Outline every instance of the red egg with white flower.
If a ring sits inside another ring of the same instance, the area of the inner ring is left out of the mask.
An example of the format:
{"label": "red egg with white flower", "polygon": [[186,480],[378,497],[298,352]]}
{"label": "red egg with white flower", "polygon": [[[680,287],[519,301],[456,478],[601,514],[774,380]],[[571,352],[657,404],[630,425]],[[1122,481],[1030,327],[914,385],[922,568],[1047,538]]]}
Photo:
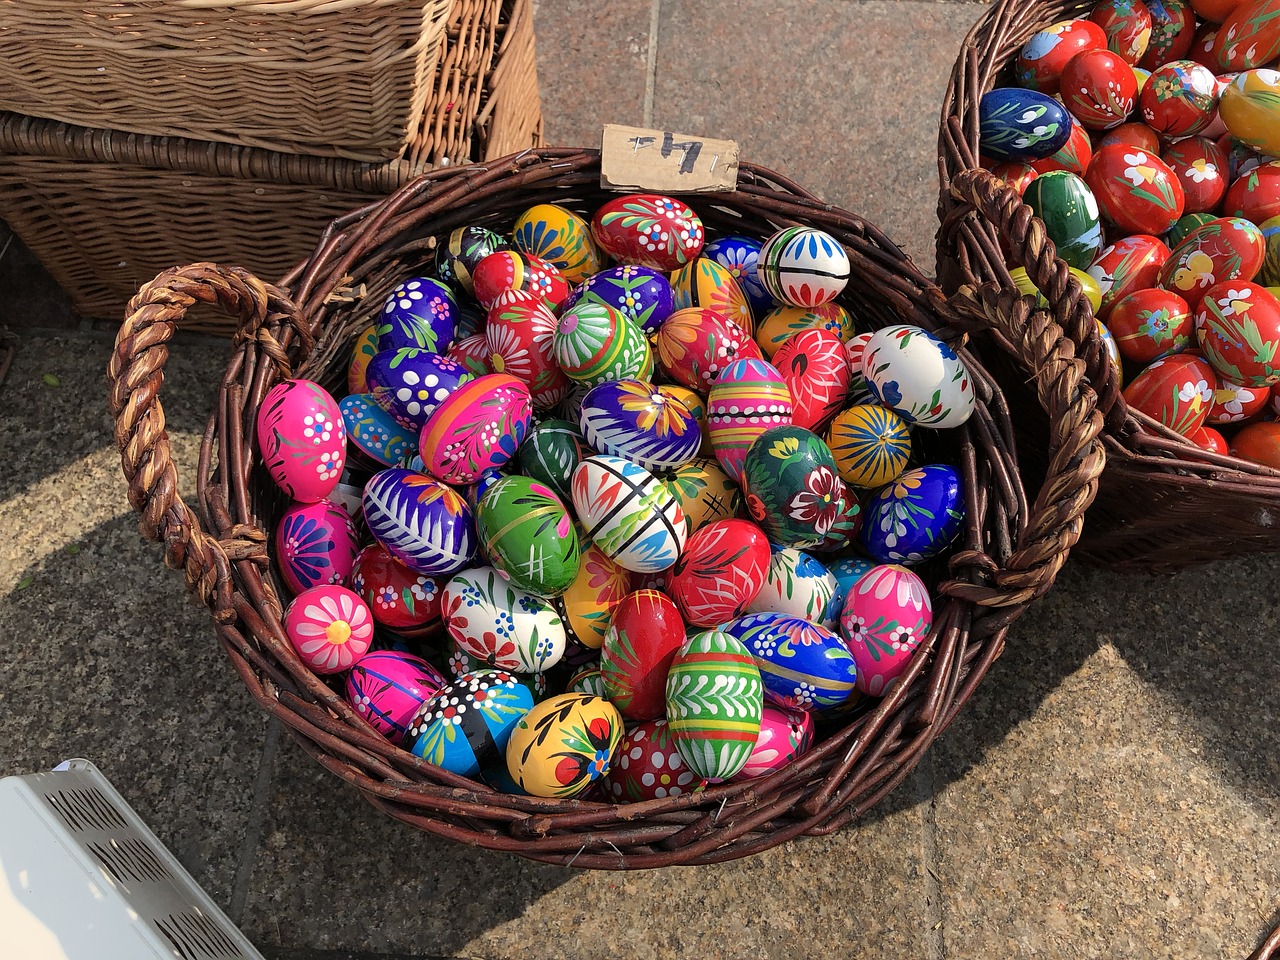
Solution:
{"label": "red egg with white flower", "polygon": [[1253,279],[1261,267],[1266,253],[1265,239],[1260,229],[1252,222],[1241,218],[1217,218],[1193,230],[1176,246],[1161,269],[1158,282],[1160,286],[1178,293],[1195,309],[1209,288],[1226,281]]}
{"label": "red egg with white flower", "polygon": [[1089,19],[1102,28],[1107,38],[1107,47],[1130,65],[1137,65],[1146,52],[1151,38],[1153,22],[1152,14],[1143,0],[1101,0],[1089,14]]}
{"label": "red egg with white flower", "polygon": [[1213,367],[1203,357],[1183,352],[1155,362],[1142,371],[1124,390],[1124,397],[1129,406],[1146,414],[1165,426],[1187,437],[1204,424],[1211,406],[1218,377]]}
{"label": "red egg with white flower", "polygon": [[402,636],[413,638],[429,636],[442,628],[440,596],[442,580],[415,571],[396,560],[379,544],[375,543],[365,547],[356,557],[348,584],[368,605],[375,622]]}
{"label": "red egg with white flower", "polygon": [[1184,213],[1210,212],[1216,210],[1227,191],[1227,159],[1224,151],[1211,139],[1201,136],[1191,136],[1182,139],[1165,149],[1161,156],[1178,177],[1184,191]]}
{"label": "red egg with white flower", "polygon": [[1121,357],[1136,363],[1146,364],[1183,350],[1191,343],[1195,332],[1192,314],[1189,306],[1183,298],[1173,292],[1158,288],[1148,288],[1135,291],[1118,301],[1108,315],[1107,326],[1113,336]]}
{"label": "red egg with white flower", "polygon": [[1078,122],[1091,129],[1105,130],[1125,122],[1134,109],[1138,92],[1137,80],[1130,65],[1118,55],[1108,50],[1090,50],[1078,54],[1066,65],[1061,76],[1060,98],[1070,113]]}
{"label": "red egg with white flower", "polygon": [[1247,386],[1262,387],[1280,382],[1280,299],[1258,284],[1240,281],[1226,281],[1206,290],[1195,318],[1197,335],[1205,357],[1224,378]]}
{"label": "red egg with white flower", "polygon": [[1197,134],[1209,127],[1216,115],[1218,97],[1216,76],[1207,67],[1190,60],[1182,60],[1162,65],[1153,71],[1139,98],[1141,113],[1148,125],[1164,138],[1175,138]]}
{"label": "red egg with white flower", "polygon": [[1156,235],[1164,232],[1183,214],[1185,199],[1181,183],[1167,164],[1153,153],[1120,145],[1113,145],[1097,150],[1084,179],[1093,192],[1104,217],[1122,229],[1136,233]]}
{"label": "red egg with white flower", "polygon": [[1218,425],[1243,422],[1251,419],[1260,413],[1266,406],[1271,394],[1271,387],[1253,387],[1235,383],[1219,377],[1214,389],[1213,402],[1205,423]]}

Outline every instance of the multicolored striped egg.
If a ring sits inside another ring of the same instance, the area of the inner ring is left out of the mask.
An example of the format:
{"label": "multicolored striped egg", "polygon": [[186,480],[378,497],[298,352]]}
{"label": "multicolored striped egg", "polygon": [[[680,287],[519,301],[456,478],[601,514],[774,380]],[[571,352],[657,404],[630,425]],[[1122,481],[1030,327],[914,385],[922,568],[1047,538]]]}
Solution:
{"label": "multicolored striped egg", "polygon": [[740,772],[749,759],[759,735],[764,702],[761,674],[751,654],[736,637],[718,630],[709,630],[691,635],[681,647],[671,667],[666,684],[666,714],[673,739],[686,764],[698,775],[714,782],[727,780]]}
{"label": "multicolored striped egg", "polygon": [[397,465],[417,452],[418,430],[404,428],[381,407],[376,404],[371,394],[353,394],[341,399],[339,406],[349,442],[371,462],[385,466]]}
{"label": "multicolored striped egg", "polygon": [[573,472],[581,460],[592,453],[577,425],[566,420],[552,418],[535,424],[519,448],[517,458],[520,472],[549,486],[564,503],[571,501],[571,480]]}
{"label": "multicolored striped egg", "polygon": [[448,486],[422,474],[402,468],[391,468],[375,475],[365,487],[362,496],[363,512],[370,532],[392,557],[419,573],[433,575],[453,573],[468,565],[474,555],[477,544],[473,515],[464,499]]}
{"label": "multicolored striped egg", "polygon": [[564,303],[562,313],[580,302],[602,304],[621,312],[646,334],[657,330],[675,310],[675,294],[667,277],[658,270],[633,264],[626,264],[599,272],[585,280]]}
{"label": "multicolored striped egg", "polygon": [[581,558],[578,536],[565,505],[549,487],[526,476],[508,476],[494,482],[478,500],[475,511],[478,537],[493,565],[519,588],[545,598],[561,594],[578,576]]}
{"label": "multicolored striped egg", "polygon": [[600,667],[607,699],[616,706],[628,720],[654,719],[663,715],[666,680],[674,657],[685,639],[685,624],[675,602],[665,594],[652,589],[642,589],[627,595],[615,607],[600,653]]}
{"label": "multicolored striped egg", "polygon": [[928,633],[932,622],[931,600],[923,582],[916,574],[902,566],[889,564],[875,567],[855,582],[847,595],[841,617],[841,631],[857,665],[857,686],[861,692],[874,696],[883,696],[909,664],[915,652]]}
{"label": "multicolored striped egg", "polygon": [[741,615],[765,586],[770,560],[770,547],[762,529],[747,520],[727,519],[708,524],[690,537],[667,582],[667,592],[675,601],[687,623],[701,627],[712,627]]}
{"label": "multicolored striped egg", "polygon": [[388,297],[376,321],[377,347],[379,351],[394,351],[405,348],[414,348],[442,354],[453,344],[456,331],[458,307],[452,291],[441,281],[426,277],[413,277],[399,284]]}
{"label": "multicolored striped egg", "polygon": [[511,243],[516,249],[539,258],[557,267],[570,283],[578,283],[600,270],[605,262],[604,254],[594,242],[589,224],[582,218],[565,207],[555,204],[538,204],[523,212],[512,227]]}
{"label": "multicolored striped egg", "polygon": [[370,362],[366,374],[373,400],[399,424],[409,430],[420,431],[428,418],[441,403],[474,377],[459,363],[439,354],[414,347],[378,353]]}
{"label": "multicolored striped egg", "polygon": [[662,481],[675,497],[687,519],[689,535],[710,523],[736,516],[741,500],[741,490],[714,459],[703,457],[694,460],[661,477]]}
{"label": "multicolored striped egg", "polygon": [[618,457],[599,455],[584,459],[575,470],[572,481],[572,499],[576,513],[588,537],[594,540],[604,553],[620,565],[637,573],[657,573],[674,565],[684,545],[687,534],[687,525],[678,501],[665,485],[644,468]]}
{"label": "multicolored striped egg", "polygon": [[693,307],[704,307],[731,319],[750,334],[754,329],[754,319],[748,299],[731,272],[714,260],[706,257],[699,257],[671,275],[671,284],[675,299],[675,310]]}
{"label": "multicolored striped egg", "polygon": [[373,543],[363,549],[356,557],[351,575],[350,586],[368,604],[376,624],[407,638],[427,637],[442,627],[440,581],[413,570],[393,558],[381,544]]}
{"label": "multicolored striped egg", "polygon": [[405,741],[410,752],[444,769],[465,777],[473,777],[484,767],[502,757],[517,723],[535,707],[530,690],[509,673],[492,670],[479,670],[462,676],[424,703],[411,720]]}
{"label": "multicolored striped egg", "polygon": [[438,406],[422,428],[419,447],[427,473],[450,484],[472,484],[486,469],[502,466],[511,460],[527,433],[532,420],[532,401],[528,387],[522,381],[505,374],[489,374],[464,384]]}
{"label": "multicolored striped egg", "polygon": [[510,248],[504,237],[489,229],[478,226],[456,227],[444,243],[437,248],[435,264],[436,275],[446,283],[469,294],[475,293],[471,274],[482,259],[493,253]]}
{"label": "multicolored striped egg", "polygon": [[965,507],[961,480],[956,470],[948,464],[932,464],[903,473],[892,483],[882,488],[868,504],[861,534],[861,544],[868,554],[881,563],[915,564],[938,554],[948,547],[957,535],[965,518]]}
{"label": "multicolored striped egg", "polygon": [[302,502],[317,502],[325,499],[338,483],[346,460],[346,431],[338,404],[321,385],[309,380],[287,380],[272,386],[257,413],[256,438],[261,458],[271,478],[291,499]]}
{"label": "multicolored striped egg", "polygon": [[721,371],[737,358],[761,358],[760,348],[747,332],[731,320],[707,308],[693,307],[673,313],[657,332],[654,342],[663,369],[677,383],[704,395]]}
{"label": "multicolored striped egg", "polygon": [[811,307],[833,301],[849,282],[850,262],[844,247],[830,234],[812,227],[795,226],[781,229],[762,244],[757,263],[757,274],[764,288],[779,302],[801,307]]}
{"label": "multicolored striped egg", "polygon": [[851,373],[847,351],[841,337],[825,329],[811,329],[795,334],[778,348],[771,361],[785,379],[790,390],[793,408],[791,423],[818,432],[824,430],[828,422],[843,407],[850,387]]}
{"label": "multicolored striped egg", "polygon": [[314,586],[327,583],[345,583],[353,568],[358,548],[357,532],[351,517],[342,507],[328,500],[311,504],[295,503],[282,515],[274,534],[278,567],[287,586],[295,594]]}
{"label": "multicolored striped egg", "polygon": [[814,724],[813,715],[806,711],[785,710],[767,703],[763,708],[759,736],[746,763],[734,779],[739,780],[760,778],[783,768],[808,751],[814,741]]}
{"label": "multicolored striped egg", "polygon": [[583,400],[579,422],[587,443],[599,452],[621,457],[651,470],[675,468],[694,459],[702,443],[702,437],[696,418],[684,403],[661,387],[636,378],[603,382],[593,387]]}
{"label": "multicolored striped egg", "polygon": [[653,194],[631,194],[609,201],[597,210],[591,222],[592,233],[600,247],[620,262],[637,264],[668,272],[675,271],[698,256],[705,241],[704,227],[696,212],[684,202],[671,197]]}
{"label": "multicolored striped egg", "polygon": [[792,407],[790,390],[781,373],[772,364],[760,359],[740,359],[732,362],[717,377],[710,390],[707,419],[709,437],[717,459],[730,477],[741,484],[743,476],[743,463],[752,444],[767,430],[792,423]]}
{"label": "multicolored striped egg", "polygon": [[854,694],[857,675],[857,666],[843,639],[828,629],[800,618],[771,612],[746,615],[730,622],[721,629],[742,641],[755,660],[764,684],[766,699],[775,705],[789,709],[812,710],[839,706]]}
{"label": "multicolored striped egg", "polygon": [[352,668],[345,682],[346,699],[362,718],[383,736],[394,743],[401,743],[414,716],[424,703],[446,686],[448,681],[435,667],[418,657],[401,651],[371,651],[359,659]]}
{"label": "multicolored striped egg", "polygon": [[755,333],[755,339],[765,357],[772,359],[781,347],[799,333],[814,329],[825,330],[846,341],[855,335],[854,322],[845,307],[833,302],[809,307],[800,307],[789,305],[774,307],[764,314]]}
{"label": "multicolored striped egg", "polygon": [[572,380],[590,385],[627,378],[648,379],[652,372],[653,359],[648,341],[643,332],[624,313],[601,303],[581,301],[560,317],[553,339],[553,349],[556,360],[563,372]]}
{"label": "multicolored striped egg", "polygon": [[482,566],[459,572],[446,582],[442,590],[441,609],[447,633],[455,647],[490,666],[519,673],[541,673],[558,663],[565,653],[566,637],[562,622],[551,603],[516,587],[493,568]]}
{"label": "multicolored striped egg", "polygon": [[503,250],[488,255],[477,264],[472,272],[474,295],[484,310],[489,311],[502,295],[510,291],[527,291],[537,294],[553,311],[566,299],[570,291],[570,283],[557,267],[536,256],[512,250]]}
{"label": "multicolored striped egg", "polygon": [[759,316],[774,306],[775,302],[758,278],[757,265],[761,242],[755,238],[738,235],[730,235],[707,241],[702,255],[724,266],[736,280],[748,300],[754,315]]}
{"label": "multicolored striped egg", "polygon": [[825,624],[828,618],[828,610],[836,590],[836,579],[823,563],[803,551],[772,544],[764,584],[747,606],[745,611],[754,613],[777,612],[804,619],[814,623]]}
{"label": "multicolored striped egg", "polygon": [[586,541],[582,548],[578,575],[570,586],[553,601],[570,637],[585,647],[598,650],[602,645],[609,628],[614,610],[622,599],[634,591],[632,572],[614,562],[593,541]]}
{"label": "multicolored striped egg", "polygon": [[284,611],[283,626],[286,635],[300,659],[316,674],[325,675],[339,673],[348,669],[367,652],[373,639],[374,623],[367,605],[356,593],[339,584],[321,584],[299,593]]}
{"label": "multicolored striped egg", "polygon": [[876,404],[860,404],[852,406],[838,414],[832,422],[828,435],[828,442],[841,477],[848,483],[863,489],[875,489],[893,481],[906,469],[911,455],[910,427],[895,411]]}
{"label": "multicolored striped egg", "polygon": [[707,782],[686,765],[676,746],[667,720],[663,718],[637,723],[624,735],[606,779],[607,790],[614,801],[637,802],[676,796],[701,790]]}

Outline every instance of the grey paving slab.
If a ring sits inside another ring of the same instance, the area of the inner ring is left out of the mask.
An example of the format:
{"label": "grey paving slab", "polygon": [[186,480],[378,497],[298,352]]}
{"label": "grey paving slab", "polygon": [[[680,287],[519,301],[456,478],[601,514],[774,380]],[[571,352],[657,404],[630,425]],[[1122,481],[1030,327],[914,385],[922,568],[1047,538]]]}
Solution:
{"label": "grey paving slab", "polygon": [[965,712],[935,748],[938,869],[944,901],[941,931],[946,955],[1025,957],[1244,957],[1275,922],[1280,904],[1280,840],[1273,831],[1280,804],[1275,646],[1279,557],[1232,562],[1171,577],[1124,577],[1068,566],[1054,592],[1017,625],[1009,649]]}
{"label": "grey paving slab", "polygon": [[690,133],[738,140],[744,158],[780,171],[824,199],[858,213],[884,230],[932,276],[937,186],[936,159],[937,125],[943,91],[964,34],[986,8],[982,4],[829,0],[692,0],[661,3],[654,103],[654,125]]}
{"label": "grey paving slab", "polygon": [[[72,339],[25,338],[0,393],[0,617],[5,626],[0,684],[0,775],[41,771],[69,757],[91,758],[221,906],[231,907],[237,867],[244,854],[246,821],[262,748],[264,722],[217,647],[208,614],[187,602],[180,577],[164,569],[158,551],[142,540],[127,500],[105,408],[104,378],[109,342],[80,337]],[[169,366],[170,431],[179,464],[194,465],[199,423],[193,397],[205,394],[221,359],[221,350],[179,348]],[[45,383],[45,374],[57,376],[60,387]]]}
{"label": "grey paving slab", "polygon": [[867,824],[829,838],[806,839],[753,858],[717,866],[620,873],[553,868],[436,839],[392,821],[365,803],[353,788],[324,771],[290,741],[281,752],[263,844],[254,869],[244,928],[260,944],[324,949],[489,958],[636,958],[848,956],[899,958],[923,955],[936,904],[928,901],[923,860],[923,820],[910,785]]}

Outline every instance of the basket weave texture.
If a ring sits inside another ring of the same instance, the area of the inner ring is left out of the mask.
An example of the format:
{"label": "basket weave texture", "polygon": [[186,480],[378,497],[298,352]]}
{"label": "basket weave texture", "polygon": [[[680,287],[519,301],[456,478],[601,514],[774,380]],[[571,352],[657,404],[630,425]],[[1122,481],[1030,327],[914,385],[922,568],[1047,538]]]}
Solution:
{"label": "basket weave texture", "polygon": [[[0,214],[73,299],[77,311],[91,317],[117,317],[140,285],[174,264],[208,260],[249,265],[261,276],[280,277],[311,250],[316,236],[330,220],[354,208],[380,200],[438,162],[495,158],[541,143],[541,128],[531,0],[497,0],[491,5],[459,4],[471,18],[446,37],[437,86],[449,109],[431,108],[417,117],[423,144],[395,160],[374,164],[170,137],[155,137],[80,127],[14,114],[0,114]],[[192,318],[185,326],[204,333],[231,334],[235,325],[221,316]]]}
{"label": "basket weave texture", "polygon": [[[1017,298],[945,300],[896,245],[865,220],[823,203],[777,174],[743,162],[738,192],[685,197],[711,230],[767,236],[784,225],[820,226],[843,242],[850,257],[853,277],[840,299],[865,330],[900,322],[916,323],[954,341],[973,376],[979,404],[968,424],[935,434],[927,454],[954,462],[964,485],[968,517],[952,556],[921,573],[934,580],[934,626],[901,681],[883,698],[838,721],[809,753],[767,778],[712,786],[704,792],[631,804],[505,795],[434,767],[378,737],[336,691],[300,664],[281,628],[283,595],[270,560],[270,533],[286,504],[253,455],[256,412],[267,390],[283,376],[306,376],[341,392],[351,345],[396,282],[431,259],[436,239],[458,225],[480,224],[502,229],[532,203],[557,202],[587,215],[612,196],[599,189],[599,152],[549,148],[475,166],[441,171],[331,225],[312,254],[274,288],[238,269],[205,263],[168,271],[143,288],[131,302],[109,366],[110,404],[132,505],[141,513],[144,536],[164,543],[166,564],[182,570],[193,596],[211,608],[219,640],[259,706],[282,721],[308,753],[390,816],[434,834],[547,862],[614,869],[709,863],[747,856],[804,834],[828,834],[855,820],[899,784],[962,708],[1002,650],[1009,625],[1049,588],[1076,539],[1103,465],[1095,400],[1069,342],[1043,312],[1033,317]],[[214,303],[241,322],[200,454],[194,509],[180,500],[159,398],[168,340],[187,309],[197,302]],[[1029,504],[1017,467],[1009,416],[998,388],[948,324],[962,316],[1001,328],[1035,371],[1039,400],[1056,413],[1051,431],[1039,439],[1048,451],[1049,477]]]}
{"label": "basket weave texture", "polygon": [[457,46],[459,24],[494,21],[499,0],[184,0],[180,3],[139,0],[106,3],[71,0],[27,0],[0,3],[0,109],[81,125],[252,146],[281,151],[373,161],[392,159],[409,149],[431,153],[436,147],[420,120],[444,105],[434,81],[438,64],[449,48],[445,29],[453,31],[453,48]]}
{"label": "basket weave texture", "polygon": [[[1233,457],[1207,452],[1125,403],[1119,379],[1104,350],[1090,304],[1038,220],[1012,189],[981,171],[978,151],[979,101],[992,88],[1013,85],[1010,65],[1031,35],[1058,21],[1088,14],[1095,1],[1001,0],[979,19],[964,40],[944,99],[939,142],[940,200],[937,257],[939,283],[948,291],[987,285],[1017,295],[1008,267],[1021,265],[1052,306],[1052,317],[1076,345],[1106,422],[1107,467],[1076,554],[1092,563],[1118,569],[1163,572],[1234,556],[1280,550],[1280,471]],[[997,349],[991,369],[1009,396],[1021,438],[1043,435],[1046,413],[1025,386],[1026,372],[1003,362],[1014,354]],[[1032,476],[1044,469],[1034,443],[1022,443],[1023,469]]]}

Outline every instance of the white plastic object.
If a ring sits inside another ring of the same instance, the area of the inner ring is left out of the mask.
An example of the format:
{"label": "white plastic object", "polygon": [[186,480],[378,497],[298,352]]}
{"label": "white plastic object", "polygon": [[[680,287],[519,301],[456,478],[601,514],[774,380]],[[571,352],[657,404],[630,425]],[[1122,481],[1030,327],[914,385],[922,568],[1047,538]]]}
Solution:
{"label": "white plastic object", "polygon": [[0,955],[26,960],[265,960],[193,879],[91,762],[71,759],[51,772],[0,778]]}

